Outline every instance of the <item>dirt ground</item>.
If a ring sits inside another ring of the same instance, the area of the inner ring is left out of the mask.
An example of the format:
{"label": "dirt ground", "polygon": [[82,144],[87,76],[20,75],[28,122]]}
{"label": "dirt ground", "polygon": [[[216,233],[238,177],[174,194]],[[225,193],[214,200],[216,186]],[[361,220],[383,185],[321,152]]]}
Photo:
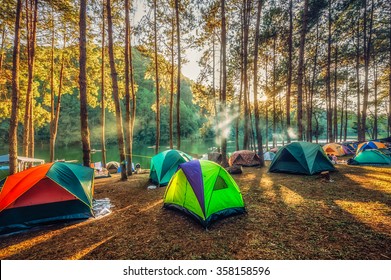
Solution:
{"label": "dirt ground", "polygon": [[0,259],[35,259],[44,260],[61,259],[117,260],[134,259],[256,259],[274,260],[283,259],[305,259],[309,260],[324,259],[391,259],[391,168],[365,167],[337,165],[338,172],[331,173],[332,183],[317,176],[308,176],[268,173],[266,168],[244,168],[243,174],[233,176],[241,189],[246,206],[247,214],[227,218],[216,222],[208,230],[204,230],[197,222],[182,213],[162,208],[165,187],[149,190],[148,174],[136,174],[126,182],[120,182],[118,176],[95,180],[95,198],[109,198],[113,206],[112,213],[100,218],[93,218],[79,222],[64,223],[33,229],[22,233],[0,237]]}

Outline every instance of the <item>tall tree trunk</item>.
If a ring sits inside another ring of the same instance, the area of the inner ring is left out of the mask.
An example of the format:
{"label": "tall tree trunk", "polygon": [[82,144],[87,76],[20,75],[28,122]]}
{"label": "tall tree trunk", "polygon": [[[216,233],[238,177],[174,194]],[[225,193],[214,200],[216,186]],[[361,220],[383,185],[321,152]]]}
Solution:
{"label": "tall tree trunk", "polygon": [[326,81],[326,101],[327,129],[327,141],[330,142],[334,142],[333,136],[332,123],[332,106],[331,99],[332,101],[331,94],[331,46],[332,48],[331,41],[331,28],[332,24],[331,13],[331,0],[328,0],[328,25],[327,56],[327,60]]}
{"label": "tall tree trunk", "polygon": [[342,142],[343,138],[343,134],[344,120],[344,113],[345,99],[346,91],[342,91],[341,109],[340,114],[340,131],[339,135],[340,139],[339,141]]}
{"label": "tall tree trunk", "polygon": [[[226,50],[226,25],[225,4],[225,0],[221,0],[221,16],[222,20],[221,25],[221,39],[222,61],[222,76],[221,105],[221,109],[222,107],[221,113],[223,113],[226,118],[228,118],[227,114],[226,101],[227,94],[226,93],[227,87],[227,83]],[[222,162],[222,166],[224,167],[228,166],[227,157],[227,140],[226,136],[223,131],[221,135],[221,146]]]}
{"label": "tall tree trunk", "polygon": [[357,23],[357,31],[356,29],[357,35],[356,56],[356,73],[357,93],[357,140],[361,140],[361,102],[360,81],[360,11],[358,16]]}
{"label": "tall tree trunk", "polygon": [[17,161],[18,135],[17,131],[18,125],[18,113],[19,91],[19,71],[20,49],[20,33],[21,11],[22,5],[21,0],[17,0],[16,8],[15,27],[14,37],[13,54],[12,82],[12,103],[10,123],[9,138],[9,171],[11,175],[18,172],[17,167],[18,166]]}
{"label": "tall tree trunk", "polygon": [[375,108],[374,112],[374,116],[373,139],[377,139],[378,137],[378,74],[376,58],[374,52],[373,56],[374,80],[374,104]]}
{"label": "tall tree trunk", "polygon": [[51,61],[50,82],[50,88],[51,104],[50,125],[50,162],[54,162],[55,152],[55,147],[54,130],[53,132],[55,117],[55,105],[54,78],[54,46],[55,34],[54,15],[54,11],[53,6],[52,4],[51,11],[51,26],[52,30],[51,35]]}
{"label": "tall tree trunk", "polygon": [[346,92],[344,91],[342,91],[341,110],[340,108],[340,123],[339,138],[339,142],[342,142],[343,136],[344,119],[344,114],[345,98]]}
{"label": "tall tree trunk", "polygon": [[127,180],[127,176],[125,160],[125,153],[124,140],[123,129],[122,114],[121,110],[119,94],[117,73],[115,63],[114,53],[113,32],[113,28],[111,8],[111,0],[107,0],[106,5],[108,24],[108,41],[109,57],[111,73],[112,84],[113,90],[112,88],[112,93],[115,107],[116,117],[116,123],[117,137],[119,152],[121,168],[121,180]]}
{"label": "tall tree trunk", "polygon": [[181,138],[180,119],[180,110],[181,84],[180,86],[181,78],[181,47],[180,43],[181,39],[180,34],[180,29],[179,8],[179,0],[175,0],[176,22],[177,44],[177,58],[178,62],[177,77],[177,100],[176,109],[177,131],[177,149],[180,150],[181,148]]}
{"label": "tall tree trunk", "polygon": [[268,88],[268,57],[266,54],[265,65],[265,88],[266,86],[265,93],[266,97],[265,104],[265,141],[266,151],[270,150],[269,149],[269,131],[268,112],[268,103],[269,99]]}
{"label": "tall tree trunk", "polygon": [[243,67],[241,62],[240,78],[241,76],[240,83],[240,88],[238,102],[238,115],[236,119],[236,134],[235,132],[236,138],[236,151],[240,150],[239,143],[239,127],[241,112],[242,107],[243,91]]}
{"label": "tall tree trunk", "polygon": [[26,13],[27,45],[28,67],[28,75],[27,88],[25,108],[24,125],[23,148],[23,154],[27,157],[32,156],[30,148],[31,148],[31,140],[32,142],[31,134],[32,112],[33,87],[34,69],[35,59],[36,37],[37,14],[38,4],[38,0],[26,0],[25,7]]}
{"label": "tall tree trunk", "polygon": [[[5,28],[5,24],[3,24],[2,27],[0,52],[0,76],[2,75],[3,63],[4,53],[5,37],[6,39],[5,34],[6,29]],[[3,91],[3,87],[4,86],[0,85],[0,101],[3,100],[7,99],[5,91]],[[4,92],[4,99],[2,99],[2,92]]]}
{"label": "tall tree trunk", "polygon": [[[239,91],[238,108],[238,115],[236,119],[236,132],[235,130],[236,139],[235,144],[236,142],[236,151],[240,150],[239,143],[239,126],[241,117],[242,103],[244,79],[243,66],[243,59],[244,39],[243,41],[244,35],[244,29],[242,25],[240,29],[241,30],[240,39],[240,87]],[[241,15],[241,19],[240,21],[243,25],[244,21],[244,10],[240,13]]]}
{"label": "tall tree trunk", "polygon": [[80,15],[79,28],[80,32],[79,45],[80,54],[79,59],[79,65],[80,69],[79,76],[80,98],[80,109],[81,131],[81,136],[83,155],[83,165],[89,167],[91,162],[90,149],[90,134],[88,126],[87,96],[87,83],[86,62],[87,58],[86,43],[86,0],[80,0]]}
{"label": "tall tree trunk", "polygon": [[250,0],[243,0],[244,17],[243,30],[244,34],[243,39],[243,56],[244,90],[243,92],[244,96],[244,130],[243,149],[246,150],[249,148],[250,124],[249,115],[249,111],[248,88],[248,48],[249,28],[250,6]]}
{"label": "tall tree trunk", "polygon": [[361,125],[361,141],[365,141],[366,135],[366,124],[367,112],[369,93],[368,79],[369,70],[370,56],[372,40],[373,15],[374,7],[373,0],[372,1],[372,8],[371,10],[368,34],[367,33],[367,4],[366,0],[364,0],[365,4],[364,9],[364,31],[363,29],[364,37],[364,84],[363,105]]}
{"label": "tall tree trunk", "polygon": [[132,47],[131,40],[132,36],[131,35],[131,30],[129,33],[129,58],[130,78],[130,85],[132,100],[131,116],[130,131],[130,140],[129,144],[130,148],[130,153],[129,158],[130,156],[130,160],[132,163],[132,159],[133,151],[132,153],[133,145],[134,125],[135,125],[136,115],[137,102],[136,98],[135,83],[134,75],[133,62]]}
{"label": "tall tree trunk", "polygon": [[273,44],[273,91],[272,95],[273,113],[273,133],[272,137],[273,143],[273,147],[276,147],[277,143],[276,136],[277,114],[276,101],[276,39],[277,35],[275,34],[274,33]]}
{"label": "tall tree trunk", "polygon": [[334,70],[334,103],[333,114],[334,112],[333,121],[333,125],[334,129],[333,136],[335,142],[337,141],[338,137],[338,128],[337,103],[337,92],[338,72],[337,73],[338,66],[338,45],[335,46],[335,51]]}
{"label": "tall tree trunk", "polygon": [[155,153],[157,154],[159,150],[160,140],[160,90],[159,79],[158,62],[157,31],[157,5],[156,0],[154,0],[154,55],[155,69],[155,73],[156,101],[156,134]]}
{"label": "tall tree trunk", "polygon": [[50,124],[51,137],[50,140],[50,151],[52,151],[51,156],[53,156],[53,159],[51,159],[51,162],[54,162],[55,152],[56,137],[57,137],[59,119],[61,104],[62,88],[63,82],[63,78],[65,59],[65,57],[66,37],[64,36],[63,54],[62,55],[59,80],[59,85],[57,97],[57,104],[53,120]]}
{"label": "tall tree trunk", "polygon": [[316,114],[314,114],[315,124],[315,133],[316,143],[318,143],[319,139],[319,122],[318,118]]}
{"label": "tall tree trunk", "polygon": [[317,73],[318,54],[319,36],[319,23],[317,20],[316,27],[316,39],[315,52],[313,68],[312,73],[312,77],[310,93],[310,104],[308,114],[308,137],[307,141],[312,142],[313,134],[312,122],[313,110],[313,101],[314,95],[315,89],[314,91],[315,85],[315,81]]}
{"label": "tall tree trunk", "polygon": [[258,0],[257,15],[255,36],[254,51],[254,82],[253,86],[254,90],[254,104],[255,124],[255,128],[256,136],[258,151],[258,155],[260,159],[260,165],[265,166],[263,153],[262,136],[259,121],[260,115],[258,101],[258,64],[259,48],[260,22],[262,7],[262,0]]}
{"label": "tall tree trunk", "polygon": [[[390,135],[391,133],[391,32],[389,32],[389,70],[388,68],[389,76],[389,94],[388,92],[389,98],[388,117],[388,135]],[[391,30],[391,2],[389,2],[390,6],[389,11],[390,9],[389,20],[389,30]]]}
{"label": "tall tree trunk", "polygon": [[130,10],[129,0],[125,0],[125,72],[125,116],[125,152],[127,175],[130,176],[132,175],[132,160],[131,156],[132,152],[130,144],[131,140],[131,108],[130,101],[131,97],[130,88],[130,27],[129,8]]}
{"label": "tall tree trunk", "polygon": [[102,0],[102,33],[101,54],[101,61],[102,59],[101,66],[101,139],[102,161],[102,166],[106,168],[106,147],[105,126],[106,122],[105,121],[105,112],[106,108],[105,103],[105,31],[105,0]]}
{"label": "tall tree trunk", "polygon": [[[174,89],[174,77],[175,65],[174,55],[175,57],[174,48],[174,43],[175,23],[174,16],[172,17],[171,26],[171,69],[170,92],[169,113],[169,143],[170,149],[173,149],[173,109]],[[175,12],[175,8],[173,12],[174,14]]]}
{"label": "tall tree trunk", "polygon": [[291,141],[289,130],[291,125],[290,112],[291,95],[292,75],[292,68],[293,70],[292,60],[293,46],[292,48],[293,42],[293,7],[292,0],[290,0],[289,3],[289,26],[288,47],[288,60],[287,64],[288,70],[287,89],[286,100],[286,120],[287,134],[286,132],[287,138],[287,142],[290,143]]}
{"label": "tall tree trunk", "polygon": [[299,53],[298,74],[297,83],[298,87],[297,98],[297,115],[298,135],[298,139],[300,142],[303,138],[303,122],[302,124],[303,115],[302,117],[303,111],[302,97],[303,95],[303,81],[304,63],[305,43],[307,27],[308,2],[308,0],[305,0],[303,13],[302,20],[302,24],[300,34],[300,46]]}
{"label": "tall tree trunk", "polygon": [[[64,66],[65,60],[65,56],[63,52],[62,57],[62,59],[60,71],[59,84],[58,92],[57,97],[57,103],[54,120],[52,124],[53,127],[51,128],[53,135],[53,140],[51,143],[53,151],[55,151],[55,146],[58,129],[59,118],[60,114],[61,102],[62,91],[63,79]],[[64,50],[65,52],[65,48],[64,46]],[[55,154],[54,152],[53,155]]]}
{"label": "tall tree trunk", "polygon": [[348,118],[348,95],[349,91],[347,89],[345,96],[345,115],[344,132],[344,141],[347,141],[347,134]]}

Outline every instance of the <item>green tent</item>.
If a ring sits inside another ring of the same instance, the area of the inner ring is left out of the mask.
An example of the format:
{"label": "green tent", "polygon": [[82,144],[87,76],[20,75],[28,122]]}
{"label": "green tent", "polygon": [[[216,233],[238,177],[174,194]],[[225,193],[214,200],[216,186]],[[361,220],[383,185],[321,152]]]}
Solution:
{"label": "green tent", "polygon": [[277,172],[312,175],[324,171],[335,171],[335,168],[324,152],[321,146],[317,144],[306,142],[294,142],[281,148],[277,153],[270,165],[269,170],[271,172]]}
{"label": "green tent", "polygon": [[164,197],[164,207],[166,208],[179,210],[184,212],[199,221],[204,227],[208,227],[210,223],[218,219],[233,215],[240,214],[245,212],[244,204],[239,187],[231,176],[226,170],[216,163],[206,160],[193,160],[180,165],[178,170],[172,178],[166,190]]}
{"label": "green tent", "polygon": [[173,175],[174,175],[178,168],[179,164],[192,160],[192,157],[183,152],[176,150],[167,150],[153,156],[151,160],[150,173],[150,178],[153,183],[160,185],[167,185]]}
{"label": "green tent", "polygon": [[371,150],[365,150],[361,151],[358,155],[355,156],[351,162],[351,164],[364,165],[391,165],[391,158],[380,151],[378,150],[373,149]]}

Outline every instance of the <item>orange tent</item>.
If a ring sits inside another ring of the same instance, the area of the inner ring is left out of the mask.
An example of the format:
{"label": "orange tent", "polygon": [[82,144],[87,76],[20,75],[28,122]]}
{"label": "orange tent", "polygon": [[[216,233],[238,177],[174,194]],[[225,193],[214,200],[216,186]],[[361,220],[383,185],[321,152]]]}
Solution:
{"label": "orange tent", "polygon": [[343,149],[342,145],[335,143],[330,143],[323,146],[323,149],[327,155],[328,154],[337,156],[341,156],[345,155],[344,149]]}
{"label": "orange tent", "polygon": [[90,168],[74,164],[59,162],[40,165],[26,170],[7,177],[0,195],[0,234],[31,227],[32,226],[44,223],[62,220],[79,219],[91,217],[93,215],[92,208],[94,170]]}

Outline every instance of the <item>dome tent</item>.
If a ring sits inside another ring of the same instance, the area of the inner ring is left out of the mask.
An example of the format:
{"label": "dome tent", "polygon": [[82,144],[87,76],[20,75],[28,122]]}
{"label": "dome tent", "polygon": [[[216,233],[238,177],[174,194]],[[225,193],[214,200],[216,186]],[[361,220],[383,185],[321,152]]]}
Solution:
{"label": "dome tent", "polygon": [[322,147],[326,154],[328,154],[338,156],[344,156],[346,154],[344,149],[343,149],[342,145],[335,143],[328,143]]}
{"label": "dome tent", "polygon": [[371,149],[367,149],[369,150],[364,150],[355,156],[352,160],[348,162],[348,164],[357,165],[391,165],[391,158],[380,151],[379,150]]}
{"label": "dome tent", "polygon": [[308,142],[293,142],[281,148],[277,153],[270,165],[269,170],[271,172],[291,173],[296,174],[302,174],[311,175],[325,171],[335,171],[335,167],[327,157],[320,145]]}
{"label": "dome tent", "polygon": [[261,165],[260,164],[260,159],[258,155],[258,154],[253,151],[247,150],[238,150],[240,151],[236,151],[230,156],[229,161],[229,165],[231,166],[236,165],[248,167],[257,166]]}
{"label": "dome tent", "polygon": [[94,169],[70,163],[56,162],[40,165],[26,170],[7,177],[0,195],[0,233],[4,233],[27,228],[37,225],[57,221],[80,219],[84,219],[93,216],[92,206],[94,183]]}
{"label": "dome tent", "polygon": [[241,193],[239,187],[229,173],[221,166],[213,162],[205,160],[194,160],[179,165],[178,170],[172,178],[166,190],[164,197],[164,207],[170,209],[174,209],[182,211],[189,215],[201,223],[206,228],[215,220],[229,216],[244,213],[245,209]]}
{"label": "dome tent", "polygon": [[359,144],[356,152],[357,156],[361,151],[372,149],[376,149],[387,148],[383,143],[376,141],[369,141],[367,142],[366,142]]}
{"label": "dome tent", "polygon": [[171,178],[175,173],[179,165],[180,164],[192,160],[192,157],[183,152],[176,150],[167,150],[152,157],[151,161],[150,174],[150,178],[153,183],[164,186],[168,184]]}

